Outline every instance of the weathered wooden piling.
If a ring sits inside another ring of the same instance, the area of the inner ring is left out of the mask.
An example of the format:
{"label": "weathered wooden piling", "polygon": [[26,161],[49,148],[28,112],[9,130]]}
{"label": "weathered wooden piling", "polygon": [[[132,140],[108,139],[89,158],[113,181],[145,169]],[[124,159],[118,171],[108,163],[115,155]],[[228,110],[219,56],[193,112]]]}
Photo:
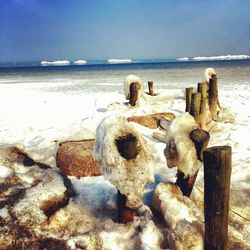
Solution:
{"label": "weathered wooden piling", "polygon": [[[134,159],[138,153],[137,142],[137,141],[136,137],[131,134],[127,134],[129,135],[123,136],[118,138],[116,142],[118,151],[121,155],[123,157],[128,160]],[[118,191],[117,201],[118,215],[118,222],[121,223],[125,224],[129,222],[133,221],[133,219],[136,214],[136,210],[131,209],[127,207],[126,206],[127,197],[125,195],[121,194],[119,190]]]}
{"label": "weathered wooden piling", "polygon": [[191,97],[194,92],[194,88],[192,87],[188,87],[190,88],[186,88],[186,107],[185,112],[189,112],[190,111],[191,103]]}
{"label": "weathered wooden piling", "polygon": [[215,75],[213,75],[211,79],[210,77],[209,84],[209,109],[211,113],[212,117],[213,120],[217,121],[218,118],[217,113],[217,104],[219,103],[218,98],[218,91],[217,80],[217,76]]}
{"label": "weathered wooden piling", "polygon": [[200,107],[201,99],[201,94],[199,93],[193,93],[191,97],[191,105],[189,113],[194,117],[195,121],[199,124]]}
{"label": "weathered wooden piling", "polygon": [[201,97],[200,110],[200,117],[199,117],[200,119],[199,124],[200,122],[200,126],[202,129],[206,129],[206,112],[207,96],[207,92],[208,86],[207,88],[207,84],[206,82],[204,83],[198,83],[197,92],[201,93]]}
{"label": "weathered wooden piling", "polygon": [[[201,162],[203,158],[202,155],[203,150],[207,147],[210,137],[209,133],[207,131],[200,129],[195,129],[190,133],[190,137],[193,142],[194,142],[196,150],[197,157]],[[176,183],[180,188],[183,194],[184,195],[188,197],[190,196],[198,174],[198,170],[193,176],[186,177],[185,179],[185,175],[182,172],[178,170],[177,173],[177,178]]]}
{"label": "weathered wooden piling", "polygon": [[154,96],[154,90],[153,81],[148,81],[148,83],[149,95]]}
{"label": "weathered wooden piling", "polygon": [[190,133],[190,137],[193,142],[195,145],[197,156],[197,158],[201,161],[203,161],[203,152],[207,147],[209,142],[210,136],[210,134],[206,131],[202,129],[195,129]]}
{"label": "weathered wooden piling", "polygon": [[137,83],[134,83],[130,84],[130,93],[129,102],[131,106],[135,106],[138,99],[138,88],[139,88]]}
{"label": "weathered wooden piling", "polygon": [[204,249],[219,249],[224,250],[228,249],[228,219],[229,207],[230,185],[231,172],[232,166],[231,159],[232,151],[230,146],[220,146],[216,147],[212,147],[207,149],[203,151],[204,165],[204,203],[205,225],[205,236]]}

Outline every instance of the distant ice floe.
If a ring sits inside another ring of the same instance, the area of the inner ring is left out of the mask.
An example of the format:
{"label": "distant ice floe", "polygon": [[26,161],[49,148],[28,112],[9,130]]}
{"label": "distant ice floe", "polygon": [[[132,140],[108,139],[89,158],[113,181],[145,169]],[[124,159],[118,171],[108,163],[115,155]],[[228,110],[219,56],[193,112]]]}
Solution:
{"label": "distant ice floe", "polygon": [[192,60],[199,61],[203,61],[220,60],[235,60],[250,59],[250,56],[248,55],[225,55],[221,56],[217,56],[203,57],[197,56],[199,57],[193,57]]}
{"label": "distant ice floe", "polygon": [[113,64],[126,63],[130,63],[133,61],[130,59],[110,59],[106,61],[111,64]]}
{"label": "distant ice floe", "polygon": [[44,66],[48,66],[52,65],[54,66],[69,65],[70,63],[70,61],[66,60],[57,60],[55,61],[41,61],[41,65]]}
{"label": "distant ice floe", "polygon": [[178,61],[188,61],[189,59],[189,57],[184,57],[176,59]]}
{"label": "distant ice floe", "polygon": [[73,62],[75,63],[73,64],[82,65],[87,64],[87,61],[85,60],[77,60]]}

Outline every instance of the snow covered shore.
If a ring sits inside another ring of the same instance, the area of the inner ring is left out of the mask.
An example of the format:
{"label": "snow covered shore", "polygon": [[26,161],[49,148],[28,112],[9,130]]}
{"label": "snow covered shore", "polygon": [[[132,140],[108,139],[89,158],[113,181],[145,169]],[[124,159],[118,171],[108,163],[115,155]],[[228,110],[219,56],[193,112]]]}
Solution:
{"label": "snow covered shore", "polygon": [[[1,195],[0,220],[1,228],[0,245],[7,248],[8,244],[15,244],[20,247],[37,246],[36,244],[61,244],[63,249],[174,249],[170,241],[178,241],[178,234],[172,235],[173,231],[158,219],[153,219],[143,213],[130,224],[126,225],[121,225],[115,222],[116,214],[116,188],[101,176],[95,177],[86,177],[79,179],[69,176],[75,193],[70,195],[66,192],[70,189],[65,183],[65,178],[60,175],[55,163],[55,156],[59,142],[69,140],[95,139],[96,128],[104,118],[111,115],[136,116],[160,112],[172,112],[177,116],[181,115],[185,109],[184,93],[182,89],[170,90],[166,89],[157,91],[166,98],[154,103],[146,103],[134,108],[128,106],[123,94],[115,92],[104,93],[80,93],[69,95],[62,93],[41,91],[41,89],[28,86],[12,85],[0,85],[0,136],[1,148],[13,146],[18,147],[27,153],[36,161],[50,165],[52,168],[42,169],[36,165],[28,168],[4,151],[0,155],[1,160],[0,171],[0,186],[3,191]],[[219,116],[219,121],[212,124],[211,135],[209,146],[222,145],[231,145],[233,150],[233,166],[231,182],[230,219],[229,227],[230,249],[250,249],[250,181],[249,177],[250,129],[250,118],[248,110],[250,103],[250,85],[219,86],[219,93],[221,105],[224,109]],[[168,169],[163,152],[165,144],[155,140],[152,136],[152,132],[159,132],[159,129],[150,129],[135,123],[131,122],[131,126],[139,132],[150,148],[153,155],[153,168],[155,183],[147,185],[144,191],[144,204],[152,209],[153,192],[158,182],[171,182],[175,180],[176,169]],[[192,194],[190,203],[195,204],[197,210],[202,214],[203,206],[203,172],[201,168]],[[50,215],[46,215],[46,208],[51,200],[61,201],[66,195],[68,199],[68,204]],[[184,221],[192,216],[187,212],[177,216]],[[11,202],[12,194],[16,194],[16,202]],[[181,244],[175,249],[186,249]],[[194,246],[188,249],[201,249]],[[185,228],[189,228],[186,222]]]}

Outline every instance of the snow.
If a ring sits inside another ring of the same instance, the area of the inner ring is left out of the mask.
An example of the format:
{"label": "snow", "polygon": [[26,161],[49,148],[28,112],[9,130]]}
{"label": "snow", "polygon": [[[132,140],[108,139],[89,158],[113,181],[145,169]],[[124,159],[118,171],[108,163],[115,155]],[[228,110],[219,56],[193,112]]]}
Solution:
{"label": "snow", "polygon": [[117,64],[126,63],[130,63],[133,61],[130,59],[117,59],[113,58],[115,59],[108,59],[107,62],[111,64]]}
{"label": "snow", "polygon": [[190,137],[190,133],[195,129],[199,127],[193,117],[187,113],[185,113],[175,118],[171,124],[167,132],[166,139],[166,147],[164,151],[167,161],[168,167],[172,167],[176,166],[183,174],[184,172],[185,177],[192,176],[199,170],[201,166],[201,162],[197,158],[195,146]]}
{"label": "snow", "polygon": [[219,56],[215,56],[203,57],[201,56],[193,57],[192,60],[199,61],[221,60],[240,60],[249,59],[250,57],[249,55],[223,55]]}
{"label": "snow", "polygon": [[82,65],[87,64],[87,61],[85,60],[77,60],[73,62],[75,63],[73,64]]}
{"label": "snow", "polygon": [[134,75],[130,75],[126,76],[126,77],[124,81],[123,87],[123,91],[126,99],[128,100],[130,95],[130,85],[133,83],[137,83],[138,85],[138,90],[139,88],[138,94],[138,98],[142,98],[143,97],[143,93],[144,89],[143,83],[140,78]]}
{"label": "snow", "polygon": [[55,66],[68,65],[70,64],[70,61],[66,60],[57,60],[55,61],[41,61],[41,65],[43,66],[47,66],[51,65]]}
{"label": "snow", "polygon": [[[119,191],[127,197],[127,206],[131,208],[139,208],[142,204],[143,191],[146,183],[153,182],[154,179],[151,167],[153,156],[148,152],[150,152],[146,142],[134,128],[128,123],[126,118],[117,116],[111,116],[104,119],[97,128],[96,133],[96,142],[93,154],[94,158],[97,162],[100,168],[101,173],[114,185],[116,186]],[[137,139],[138,143],[137,147],[138,149],[138,153],[134,159],[128,160],[122,157],[117,148],[116,140],[121,137],[126,135],[132,135]]]}
{"label": "snow", "polygon": [[9,168],[5,166],[1,165],[0,166],[0,178],[8,178],[6,177],[11,176],[12,172],[13,173],[12,169]]}
{"label": "snow", "polygon": [[[153,132],[162,133],[164,140],[168,138],[170,149],[178,153],[177,161],[181,159],[180,170],[191,176],[198,165],[194,156],[193,146],[188,137],[189,132],[197,126],[192,117],[185,113],[184,91],[180,89],[158,89],[159,96],[149,98],[139,106],[132,108],[127,105],[122,91],[99,93],[94,92],[64,93],[49,91],[50,83],[38,84],[0,84],[0,135],[1,147],[17,146],[35,160],[52,165],[51,169],[44,170],[37,166],[26,167],[19,163],[5,160],[0,150],[0,184],[5,185],[7,181],[12,181],[13,189],[8,191],[8,196],[14,190],[25,189],[24,195],[13,204],[3,205],[0,209],[1,224],[7,223],[0,230],[6,228],[13,215],[18,219],[13,224],[19,223],[30,228],[38,238],[49,237],[65,240],[72,249],[161,249],[196,249],[204,243],[197,226],[204,222],[201,214],[203,210],[203,171],[201,167],[190,199],[175,195],[165,186],[165,182],[175,182],[176,168],[168,168],[164,154],[166,144],[153,138]],[[250,124],[249,108],[250,102],[250,84],[221,85],[219,86],[219,96],[222,108],[217,122],[212,122],[210,126],[210,137],[209,146],[230,145],[233,150],[233,164],[230,197],[229,238],[243,245],[240,249],[249,249],[250,229],[248,221],[250,220],[249,195],[250,184],[249,180]],[[55,157],[59,142],[69,140],[92,139],[97,136],[95,155],[105,175],[96,177],[86,177],[79,179],[69,177],[76,193],[65,207],[60,208],[49,218],[43,210],[47,204],[64,197],[66,189],[63,179],[55,165]],[[120,135],[123,130],[131,132],[138,138],[143,154],[143,158],[137,157],[138,165],[130,175],[137,180],[124,180],[122,174],[115,174],[121,164],[126,166],[125,161],[116,150],[115,138]],[[132,122],[127,123],[125,117],[151,114],[156,112],[173,112],[177,117],[170,126],[168,137],[159,129],[152,130]],[[135,190],[128,205],[139,208],[139,216],[126,226],[116,223],[117,209],[116,205],[117,189],[128,195],[131,190]],[[152,220],[153,203],[164,219]],[[148,180],[154,177],[155,183],[147,184]],[[145,170],[144,175],[139,174],[141,169]],[[166,241],[169,243],[166,247],[161,244]]]}
{"label": "snow", "polygon": [[216,73],[214,69],[212,68],[207,68],[205,71],[205,75],[206,81],[208,84],[210,79],[211,79],[212,75],[216,75]]}

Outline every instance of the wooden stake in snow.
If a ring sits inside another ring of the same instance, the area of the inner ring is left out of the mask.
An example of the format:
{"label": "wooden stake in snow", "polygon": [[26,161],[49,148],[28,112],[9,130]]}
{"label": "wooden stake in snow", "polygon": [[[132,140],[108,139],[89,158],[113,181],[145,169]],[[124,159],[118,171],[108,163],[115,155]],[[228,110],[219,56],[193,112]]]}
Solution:
{"label": "wooden stake in snow", "polygon": [[[193,142],[194,142],[196,150],[197,156],[197,157],[201,162],[202,160],[202,151],[207,147],[210,137],[209,133],[207,131],[200,129],[195,129],[190,133],[190,137]],[[178,170],[177,173],[177,178],[176,183],[180,188],[183,194],[184,195],[188,197],[190,196],[195,182],[198,174],[198,171],[192,176],[185,178],[185,176],[182,172]]]}
{"label": "wooden stake in snow", "polygon": [[230,146],[221,146],[217,147],[212,147],[207,149],[203,151],[204,165],[204,203],[205,225],[205,243],[204,249],[228,249],[228,222],[229,204],[230,182],[231,172],[232,166],[231,159],[232,151]]}
{"label": "wooden stake in snow", "polygon": [[218,95],[217,77],[216,75],[213,75],[211,79],[210,77],[209,84],[209,109],[211,113],[212,117],[212,119],[216,121],[218,118],[217,113]]}
{"label": "wooden stake in snow", "polygon": [[148,81],[149,95],[154,96],[154,90],[153,81]]}
{"label": "wooden stake in snow", "polygon": [[190,88],[186,88],[186,107],[185,112],[189,112],[190,111],[191,103],[191,99],[193,92],[194,94],[194,88],[192,87],[188,87]]}
{"label": "wooden stake in snow", "polygon": [[130,95],[129,102],[131,106],[135,106],[138,99],[138,84],[136,83],[132,83],[130,86]]}
{"label": "wooden stake in snow", "polygon": [[206,129],[206,111],[207,95],[207,84],[206,82],[204,83],[198,83],[197,93],[198,91],[201,95],[200,112],[200,126],[202,129]]}
{"label": "wooden stake in snow", "polygon": [[[118,138],[116,142],[118,151],[121,155],[123,157],[128,160],[134,159],[138,153],[137,145],[137,141],[136,137],[131,134],[124,136]],[[118,222],[121,223],[125,224],[129,222],[133,221],[133,219],[136,214],[136,210],[131,209],[127,207],[126,206],[127,197],[125,195],[121,194],[119,190],[118,191],[117,203],[118,211]]]}
{"label": "wooden stake in snow", "polygon": [[191,103],[190,112],[188,113],[194,117],[195,121],[199,124],[199,118],[200,120],[199,116],[200,112],[201,94],[199,93],[193,93],[191,99]]}

